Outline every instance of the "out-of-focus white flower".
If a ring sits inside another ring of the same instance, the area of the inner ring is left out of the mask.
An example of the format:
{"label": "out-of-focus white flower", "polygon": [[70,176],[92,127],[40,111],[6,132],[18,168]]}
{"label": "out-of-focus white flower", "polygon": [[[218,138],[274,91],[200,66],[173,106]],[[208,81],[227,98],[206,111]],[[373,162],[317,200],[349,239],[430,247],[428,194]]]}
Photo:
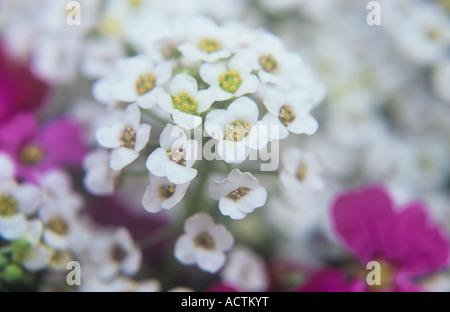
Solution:
{"label": "out-of-focus white flower", "polygon": [[0,179],[0,235],[3,239],[10,240],[14,240],[21,237],[27,229],[27,220],[26,215],[31,215],[39,208],[42,202],[42,194],[38,188],[33,185],[24,184],[20,185],[15,180],[6,179],[4,180]]}
{"label": "out-of-focus white flower", "polygon": [[185,225],[185,234],[180,237],[176,242],[175,247],[175,257],[184,264],[189,265],[196,264],[204,271],[211,273],[217,272],[224,264],[226,260],[225,252],[229,250],[233,246],[234,242],[233,236],[229,233],[223,225],[216,225],[210,215],[203,213],[198,213],[186,220]]}
{"label": "out-of-focus white flower", "polygon": [[33,56],[30,65],[32,70],[37,76],[45,81],[56,84],[68,83],[73,80],[77,72],[78,62],[81,54],[82,48],[81,42],[78,37],[71,36],[66,33],[62,32],[58,36],[49,34],[47,33],[37,38],[35,43]]}
{"label": "out-of-focus white flower", "polygon": [[187,33],[189,40],[179,45],[178,48],[186,58],[192,61],[202,61],[211,62],[231,56],[231,52],[235,36],[232,33],[228,32],[226,28],[218,26],[211,18],[200,16],[193,19],[189,25]]}
{"label": "out-of-focus white flower", "polygon": [[72,234],[72,224],[76,221],[76,217],[74,212],[69,210],[61,209],[55,205],[44,205],[39,212],[39,218],[43,221],[44,225],[44,230],[42,235],[42,239],[44,243],[53,248],[59,251],[64,251],[68,249],[70,244],[69,243],[70,237]]}
{"label": "out-of-focus white flower", "polygon": [[237,246],[230,252],[227,263],[221,272],[221,276],[224,281],[236,286],[239,290],[244,291],[252,292],[265,291],[269,285],[269,279],[263,259],[256,254],[251,250],[242,246]]}
{"label": "out-of-focus white flower", "polygon": [[291,78],[300,73],[302,68],[302,58],[297,54],[287,51],[285,45],[279,37],[273,34],[263,31],[259,31],[254,35],[254,40],[249,49],[249,54],[250,52],[254,61],[251,63],[256,71],[261,82],[289,88],[292,84]]}
{"label": "out-of-focus white flower", "polygon": [[80,66],[81,66],[80,70],[83,75],[88,78],[96,78],[113,74],[114,64],[118,59],[124,55],[124,49],[122,43],[115,38],[109,37],[107,38],[97,38],[89,40],[85,43],[84,55]]}
{"label": "out-of-focus white flower", "polygon": [[238,169],[233,169],[227,177],[221,181],[210,183],[209,192],[214,199],[219,200],[219,207],[222,214],[236,220],[242,219],[248,214],[254,211],[254,209],[261,207],[266,203],[267,197],[267,192],[265,188],[259,185],[259,181],[250,173],[243,173]]}
{"label": "out-of-focus white flower", "polygon": [[441,99],[445,102],[450,105],[450,88],[448,87],[448,83],[450,80],[450,62],[446,62],[448,63],[440,64],[434,68],[433,72],[432,81],[432,85],[434,90],[439,97]]}
{"label": "out-of-focus white flower", "polygon": [[55,211],[58,210],[69,215],[74,215],[82,209],[84,201],[81,195],[74,191],[71,177],[67,172],[60,170],[54,170],[47,172],[42,176],[38,177],[38,182],[43,194],[43,199],[42,206],[52,206]]}
{"label": "out-of-focus white flower", "polygon": [[41,238],[43,230],[43,225],[41,221],[37,219],[33,219],[35,220],[28,221],[27,228],[23,235],[20,239],[27,242],[29,245],[29,249],[26,253],[22,259],[20,259],[22,265],[28,270],[33,272],[43,269],[49,265],[52,254],[52,250],[46,246],[41,242]]}
{"label": "out-of-focus white flower", "polygon": [[258,89],[259,81],[257,77],[252,73],[251,56],[245,53],[241,53],[232,57],[228,63],[223,62],[205,63],[200,67],[199,72],[202,79],[211,86],[207,90],[216,101],[221,101],[244,95],[248,93],[253,93]]}
{"label": "out-of-focus white flower", "polygon": [[288,136],[290,132],[297,134],[303,134],[312,135],[318,130],[318,123],[316,119],[309,114],[312,108],[312,99],[310,93],[304,89],[295,89],[286,93],[274,88],[272,88],[267,90],[263,101],[269,113],[267,116],[267,122],[278,126],[280,130],[279,131],[280,139],[284,139]]}
{"label": "out-of-focus white flower", "polygon": [[112,233],[98,235],[92,242],[89,252],[89,258],[92,264],[94,265],[96,274],[103,280],[105,281],[114,279],[120,272],[129,276],[136,274],[140,268],[142,257],[141,251],[134,241],[127,229],[122,227],[117,229]]}
{"label": "out-of-focus white flower", "polygon": [[406,4],[401,1],[394,1],[387,3],[383,11],[386,13],[383,19],[383,28],[394,38],[393,42],[406,57],[415,62],[422,65],[433,64],[440,61],[445,58],[450,40],[450,22],[445,12],[432,2],[415,1]]}
{"label": "out-of-focus white flower", "polygon": [[186,192],[191,182],[187,182],[182,184],[175,184],[170,182],[167,178],[163,177],[158,177],[151,175],[149,176],[150,182],[147,188],[142,201],[144,208],[148,211],[153,213],[161,211],[161,209],[169,209],[173,207],[181,201],[185,195]]}
{"label": "out-of-focus white flower", "polygon": [[84,179],[84,185],[89,192],[95,195],[102,196],[111,195],[114,193],[118,178],[119,178],[120,172],[111,169],[110,165],[110,154],[105,150],[99,149],[88,154],[85,158],[83,163],[86,173]]}
{"label": "out-of-focus white flower", "polygon": [[122,120],[117,122],[109,127],[104,127],[99,129],[96,134],[97,140],[102,147],[113,149],[111,155],[110,167],[114,170],[120,170],[134,161],[138,158],[141,151],[146,145],[150,136],[151,126],[147,124],[140,124],[140,119],[141,117],[139,107],[135,104],[130,104],[125,111]]}
{"label": "out-of-focus white flower", "polygon": [[325,186],[324,180],[322,175],[324,170],[324,167],[321,159],[314,151],[303,151],[295,147],[288,147],[282,151],[282,162],[283,166],[280,175],[280,179],[283,186],[286,191],[294,196],[302,194],[314,194],[323,190]]}
{"label": "out-of-focus white flower", "polygon": [[166,177],[171,183],[178,184],[184,184],[194,179],[197,174],[197,170],[192,168],[197,156],[197,142],[194,140],[187,140],[186,135],[181,128],[168,124],[160,135],[160,143],[161,147],[152,152],[149,156],[146,163],[147,169],[154,175],[158,177]]}
{"label": "out-of-focus white flower", "polygon": [[170,81],[170,95],[166,93],[158,93],[157,96],[158,104],[165,110],[171,114],[173,120],[179,125],[191,129],[198,127],[201,123],[202,119],[199,114],[209,109],[209,108],[215,99],[210,93],[205,90],[198,91],[198,83],[193,77],[185,73],[179,73]]}
{"label": "out-of-focus white flower", "polygon": [[15,175],[15,167],[13,162],[11,158],[6,154],[0,153],[0,180],[7,179],[13,179]]}
{"label": "out-of-focus white flower", "polygon": [[246,159],[249,153],[249,143],[257,140],[258,131],[251,132],[253,126],[257,123],[259,112],[257,105],[254,101],[247,97],[240,97],[228,106],[227,110],[219,109],[212,110],[206,117],[205,124],[205,130],[210,136],[218,141],[217,148],[217,152],[222,159],[228,163],[241,163]]}
{"label": "out-of-focus white flower", "polygon": [[155,107],[157,103],[156,94],[164,90],[160,87],[169,80],[172,74],[172,64],[169,62],[163,62],[156,65],[150,57],[140,54],[123,60],[120,64],[120,72],[118,75],[117,80],[112,86],[112,95],[116,100],[126,102],[136,102],[140,107],[148,109]]}

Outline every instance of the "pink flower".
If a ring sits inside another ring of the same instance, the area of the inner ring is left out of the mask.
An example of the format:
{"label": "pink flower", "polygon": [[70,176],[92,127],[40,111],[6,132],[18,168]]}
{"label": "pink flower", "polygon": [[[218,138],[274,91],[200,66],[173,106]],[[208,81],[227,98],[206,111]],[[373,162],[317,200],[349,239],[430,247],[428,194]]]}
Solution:
{"label": "pink flower", "polygon": [[[420,203],[414,202],[401,209],[395,209],[392,200],[384,188],[377,186],[372,186],[361,190],[340,195],[335,202],[332,209],[332,215],[334,228],[339,238],[347,248],[361,263],[359,273],[350,275],[338,270],[325,270],[314,274],[300,290],[305,291],[421,291],[420,287],[413,282],[413,278],[445,268],[448,264],[449,252],[448,242],[439,228],[431,223],[427,215],[426,208]],[[366,276],[371,271],[366,269],[366,264],[371,261],[378,261],[381,266],[381,285],[368,286],[366,282]]]}
{"label": "pink flower", "polygon": [[43,127],[39,127],[38,122],[32,114],[20,113],[0,126],[0,151],[6,152],[14,159],[17,170],[17,176],[28,181],[35,181],[38,175],[49,170],[59,168],[65,166],[80,166],[83,158],[87,150],[87,146],[83,139],[82,129],[75,121],[65,118],[54,119]]}
{"label": "pink flower", "polygon": [[0,48],[0,124],[5,122],[17,113],[22,112],[31,112],[41,107],[48,92],[48,86],[43,82],[37,79],[26,66],[18,64],[7,58],[1,47]]}

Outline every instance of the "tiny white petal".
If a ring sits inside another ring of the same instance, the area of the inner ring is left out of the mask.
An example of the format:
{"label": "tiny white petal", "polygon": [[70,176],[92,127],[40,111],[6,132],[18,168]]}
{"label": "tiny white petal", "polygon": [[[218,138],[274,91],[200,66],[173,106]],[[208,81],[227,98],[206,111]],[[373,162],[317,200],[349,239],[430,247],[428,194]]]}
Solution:
{"label": "tiny white petal", "polygon": [[139,157],[139,153],[135,151],[128,148],[123,147],[119,147],[121,148],[114,149],[111,154],[111,158],[110,165],[111,169],[116,170],[120,170],[130,164],[134,161]]}
{"label": "tiny white petal", "polygon": [[166,175],[166,163],[169,162],[169,158],[165,149],[162,148],[158,148],[150,154],[147,160],[146,165],[147,169],[154,175],[160,177],[162,177]]}

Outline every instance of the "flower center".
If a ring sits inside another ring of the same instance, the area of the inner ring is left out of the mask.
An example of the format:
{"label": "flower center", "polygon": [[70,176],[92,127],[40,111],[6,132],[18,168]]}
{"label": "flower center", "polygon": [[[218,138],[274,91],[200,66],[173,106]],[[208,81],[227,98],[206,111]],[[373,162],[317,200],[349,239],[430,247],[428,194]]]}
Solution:
{"label": "flower center", "polygon": [[226,130],[225,139],[231,141],[241,141],[249,134],[251,126],[247,122],[241,121],[236,121],[231,125],[227,125]]}
{"label": "flower center", "polygon": [[177,150],[168,152],[168,155],[171,161],[172,161],[179,165],[184,166],[186,165],[185,154],[185,153],[182,147]]}
{"label": "flower center", "polygon": [[195,245],[200,248],[208,250],[213,250],[215,247],[214,241],[210,234],[206,232],[203,232],[198,235],[197,236],[194,240]]}
{"label": "flower center", "polygon": [[193,96],[191,96],[186,92],[182,92],[181,94],[175,97],[173,97],[173,104],[174,108],[179,110],[182,112],[190,114],[197,114],[198,103],[195,100]]}
{"label": "flower center", "polygon": [[440,39],[442,35],[440,30],[438,28],[434,27],[429,27],[431,28],[427,29],[427,34],[428,38],[432,40],[436,40]]}
{"label": "flower center", "polygon": [[245,187],[239,187],[239,188],[231,192],[227,195],[226,194],[226,198],[236,201],[236,202],[240,200],[246,195],[250,192],[250,189]]}
{"label": "flower center", "polygon": [[66,221],[61,218],[57,217],[56,217],[47,222],[46,226],[47,228],[55,233],[60,235],[63,236],[67,234],[69,230],[69,226]]}
{"label": "flower center", "polygon": [[299,166],[297,170],[296,176],[299,181],[303,182],[306,178],[308,171],[308,169],[305,163],[302,162]]}
{"label": "flower center", "polygon": [[130,149],[134,149],[136,142],[136,132],[130,127],[124,128],[121,134],[120,139],[122,143],[122,146]]}
{"label": "flower center", "polygon": [[236,91],[240,86],[242,82],[242,81],[238,72],[234,70],[232,70],[220,75],[219,80],[219,84],[222,89],[227,92],[232,93],[236,92]]}
{"label": "flower center", "polygon": [[139,95],[142,95],[152,90],[155,86],[155,76],[150,73],[145,73],[147,74],[139,75],[139,77],[136,81],[136,89]]}
{"label": "flower center", "polygon": [[0,197],[0,216],[3,217],[9,217],[15,215],[19,210],[17,201],[9,194],[1,194]]}
{"label": "flower center", "polygon": [[20,156],[21,162],[27,165],[34,165],[38,164],[43,160],[44,156],[44,152],[42,148],[38,144],[34,143],[28,143],[21,149]]}
{"label": "flower center", "polygon": [[170,198],[171,198],[175,191],[176,185],[163,185],[159,187],[159,196],[161,200],[166,200]]}
{"label": "flower center", "polygon": [[111,249],[111,256],[113,260],[120,263],[121,262],[126,258],[127,254],[123,248],[116,244],[114,244]]}
{"label": "flower center", "polygon": [[201,49],[208,53],[211,53],[221,49],[221,45],[220,42],[215,39],[211,38],[204,38],[204,39],[200,41],[198,45],[200,49]]}
{"label": "flower center", "polygon": [[259,62],[263,69],[264,70],[267,72],[273,73],[274,74],[278,73],[278,61],[274,58],[272,54],[268,54],[266,55],[261,55],[259,59]]}
{"label": "flower center", "polygon": [[295,112],[293,111],[292,107],[287,104],[286,104],[281,107],[279,112],[279,116],[278,116],[281,122],[287,127],[295,120],[296,116]]}

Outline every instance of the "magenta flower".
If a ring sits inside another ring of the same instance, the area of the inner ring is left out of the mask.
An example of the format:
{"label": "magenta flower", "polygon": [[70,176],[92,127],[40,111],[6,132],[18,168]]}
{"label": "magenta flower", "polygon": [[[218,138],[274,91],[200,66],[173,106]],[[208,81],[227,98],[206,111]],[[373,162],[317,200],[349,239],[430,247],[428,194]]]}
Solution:
{"label": "magenta flower", "polygon": [[[448,265],[449,251],[448,242],[439,228],[429,221],[425,207],[420,203],[415,202],[407,205],[402,209],[395,209],[389,194],[381,187],[373,186],[361,190],[340,195],[335,202],[332,208],[332,215],[335,231],[342,242],[353,255],[357,257],[361,264],[359,273],[346,274],[342,271],[334,270],[324,270],[313,275],[307,283],[300,290],[309,291],[422,291],[421,287],[414,283],[414,278],[442,269]],[[371,261],[378,261],[381,266],[381,285],[367,286],[366,277],[370,271],[365,266]]]}
{"label": "magenta flower", "polygon": [[48,86],[43,82],[36,78],[27,67],[8,59],[0,46],[0,124],[5,122],[17,113],[22,112],[29,112],[34,111],[42,106],[48,92]]}
{"label": "magenta flower", "polygon": [[28,181],[35,181],[40,174],[49,170],[59,168],[66,166],[80,166],[83,158],[87,150],[87,146],[83,139],[82,129],[75,121],[65,118],[54,119],[42,128],[39,127],[38,122],[32,114],[23,113],[17,115],[4,124],[0,125],[0,150],[9,154],[14,160],[16,164],[17,172],[18,177]]}

